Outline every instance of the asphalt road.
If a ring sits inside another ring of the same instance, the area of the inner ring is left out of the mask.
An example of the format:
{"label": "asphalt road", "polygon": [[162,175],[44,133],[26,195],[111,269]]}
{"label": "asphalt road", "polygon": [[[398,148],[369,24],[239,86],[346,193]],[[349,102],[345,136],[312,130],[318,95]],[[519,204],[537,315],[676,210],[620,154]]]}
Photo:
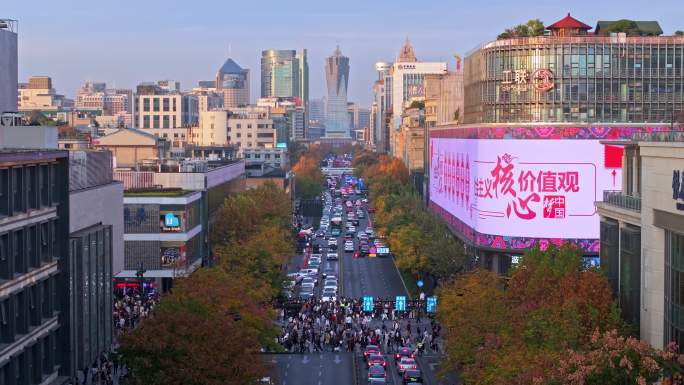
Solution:
{"label": "asphalt road", "polygon": [[[328,245],[328,238],[316,238],[314,242],[321,245],[322,263],[320,271],[330,270],[338,275],[340,296],[357,298],[368,296],[393,299],[397,295],[407,295],[406,289],[391,257],[369,257],[353,258],[353,252],[344,252],[344,235],[346,226],[342,225],[343,233],[337,239],[338,249],[329,251],[338,253],[339,261],[329,261],[325,258],[327,250],[323,247]],[[366,384],[367,372],[366,364],[359,352],[353,353],[343,352],[335,353],[328,352],[324,353],[296,354],[282,354],[266,355],[265,358],[272,367],[276,385],[310,385],[347,385]],[[424,356],[417,361],[425,373],[424,384],[438,384],[434,375],[438,356]],[[387,373],[388,384],[402,384],[391,354],[386,354],[388,364]],[[364,206],[365,218],[359,220],[356,234],[365,230],[369,223],[369,214]],[[303,255],[298,255],[290,262],[290,272],[296,271],[297,266],[303,266],[304,259]],[[321,284],[315,290],[315,295],[320,296]],[[355,250],[358,246],[358,237],[354,237]],[[318,222],[313,226],[318,229]]]}

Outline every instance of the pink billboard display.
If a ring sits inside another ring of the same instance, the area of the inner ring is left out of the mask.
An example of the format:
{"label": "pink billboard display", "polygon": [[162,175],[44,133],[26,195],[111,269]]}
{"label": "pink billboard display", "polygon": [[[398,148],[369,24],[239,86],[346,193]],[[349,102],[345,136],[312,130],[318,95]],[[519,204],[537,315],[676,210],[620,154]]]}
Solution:
{"label": "pink billboard display", "polygon": [[511,140],[439,138],[430,138],[430,198],[432,207],[479,245],[497,248],[522,248],[531,247],[538,242],[559,242],[565,239],[574,241],[591,253],[597,247],[600,225],[594,202],[602,199],[603,190],[621,190],[621,169],[613,164],[606,164],[606,150],[598,140],[569,140],[519,139]]}

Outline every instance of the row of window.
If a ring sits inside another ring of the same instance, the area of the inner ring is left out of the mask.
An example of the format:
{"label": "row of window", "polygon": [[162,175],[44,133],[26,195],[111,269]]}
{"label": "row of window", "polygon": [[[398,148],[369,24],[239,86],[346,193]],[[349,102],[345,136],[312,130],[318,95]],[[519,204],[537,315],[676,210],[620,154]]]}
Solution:
{"label": "row of window", "polygon": [[[271,128],[275,129],[275,125],[273,124],[257,124],[257,128],[260,129],[266,129]],[[242,124],[236,124],[236,129],[243,129]],[[253,125],[251,124],[247,124],[247,129],[252,129],[253,127]],[[227,129],[230,133],[231,129],[231,126],[228,126]]]}
{"label": "row of window", "polygon": [[[174,97],[154,97],[152,98],[143,98],[143,111],[148,112],[152,111],[157,112],[163,111],[164,112],[177,111],[177,99]],[[160,108],[160,99],[161,101],[161,111]],[[152,101],[152,103],[149,102]]]}
{"label": "row of window", "polygon": [[161,119],[159,115],[143,115],[143,121],[142,128],[156,128],[154,129],[163,128],[177,128],[177,120],[176,115],[161,115]]}
{"label": "row of window", "polygon": [[[253,157],[255,159],[261,159],[261,154],[257,153],[255,153]],[[282,158],[281,157],[281,154],[277,153],[276,154],[272,154],[274,155],[273,158],[278,159]],[[264,155],[264,159],[271,159],[271,154],[267,153],[265,154]],[[246,159],[250,159],[252,158],[252,154],[248,153],[246,153],[245,156]]]}
{"label": "row of window", "polygon": [[4,216],[10,216],[32,210],[51,206],[60,199],[59,194],[55,184],[55,171],[54,164],[38,164],[15,167],[0,168],[0,218]]}
{"label": "row of window", "polygon": [[34,328],[41,325],[44,320],[54,317],[56,308],[58,302],[56,286],[57,287],[56,276],[52,276],[27,287],[0,301],[0,343],[5,344],[14,343],[19,336],[27,334]]}
{"label": "row of window", "polygon": [[39,268],[41,264],[50,262],[57,257],[55,254],[57,250],[56,224],[56,220],[52,220],[25,226],[6,233],[0,233],[0,281],[5,280],[10,280],[17,276],[28,272],[33,269]]}
{"label": "row of window", "polygon": [[54,331],[36,342],[19,354],[12,356],[10,360],[0,367],[0,385],[30,385],[39,384],[48,376],[54,373],[55,369],[57,350],[57,332]]}

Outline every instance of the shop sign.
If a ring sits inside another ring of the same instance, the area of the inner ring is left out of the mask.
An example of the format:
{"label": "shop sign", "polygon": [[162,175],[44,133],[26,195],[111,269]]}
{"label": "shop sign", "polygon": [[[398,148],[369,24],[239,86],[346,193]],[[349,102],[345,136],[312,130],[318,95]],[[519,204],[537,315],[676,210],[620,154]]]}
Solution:
{"label": "shop sign", "polygon": [[399,70],[415,70],[416,68],[415,64],[398,64],[398,66],[397,66]]}
{"label": "shop sign", "polygon": [[675,201],[676,207],[677,210],[684,211],[684,170],[673,170],[672,179],[672,197]]}
{"label": "shop sign", "polygon": [[182,232],[180,217],[177,215],[171,212],[162,215],[162,223],[161,230],[165,232]]}
{"label": "shop sign", "polygon": [[553,72],[548,69],[539,69],[530,74],[528,70],[523,68],[524,69],[510,70],[503,71],[503,79],[501,82],[501,90],[504,91],[527,92],[531,83],[536,92],[545,92],[551,90],[554,86],[554,79]]}

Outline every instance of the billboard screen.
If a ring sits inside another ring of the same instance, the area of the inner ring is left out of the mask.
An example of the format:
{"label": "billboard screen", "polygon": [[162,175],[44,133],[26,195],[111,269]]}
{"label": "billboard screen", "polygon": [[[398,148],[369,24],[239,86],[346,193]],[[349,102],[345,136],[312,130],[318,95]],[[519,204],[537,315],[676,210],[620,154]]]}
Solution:
{"label": "billboard screen", "polygon": [[[430,138],[430,199],[432,204],[475,231],[475,237],[481,234],[506,236],[509,240],[496,244],[476,239],[477,243],[497,248],[520,248],[533,246],[532,239],[599,239],[599,218],[593,202],[601,200],[603,190],[621,190],[621,165],[606,164],[606,147],[597,140],[569,140],[519,139],[511,140],[483,139]],[[511,237],[528,240],[524,245],[514,242],[509,242]]]}

